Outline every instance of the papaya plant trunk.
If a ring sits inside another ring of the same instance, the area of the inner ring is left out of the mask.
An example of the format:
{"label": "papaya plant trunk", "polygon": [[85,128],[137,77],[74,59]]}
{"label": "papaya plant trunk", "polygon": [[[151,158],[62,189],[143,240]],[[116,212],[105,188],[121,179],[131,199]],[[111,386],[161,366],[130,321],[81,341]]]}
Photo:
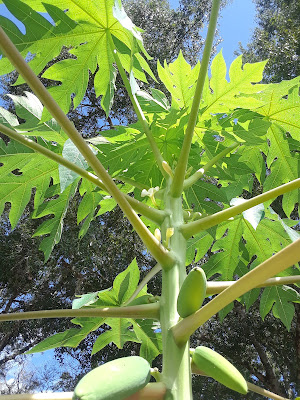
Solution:
{"label": "papaya plant trunk", "polygon": [[163,269],[162,274],[161,319],[161,324],[163,343],[163,381],[166,385],[168,391],[165,399],[180,400],[192,400],[191,370],[189,348],[189,340],[182,346],[177,345],[172,334],[171,329],[179,320],[179,316],[177,310],[177,299],[180,288],[186,276],[185,262],[186,256],[186,240],[180,231],[180,227],[183,223],[183,216],[182,201],[181,197],[177,198],[173,198],[170,193],[170,185],[168,185],[165,194],[165,204],[166,210],[169,214],[162,227],[162,236],[166,241],[169,233],[173,233],[170,239],[169,247],[176,259],[176,263],[174,267],[170,269]]}

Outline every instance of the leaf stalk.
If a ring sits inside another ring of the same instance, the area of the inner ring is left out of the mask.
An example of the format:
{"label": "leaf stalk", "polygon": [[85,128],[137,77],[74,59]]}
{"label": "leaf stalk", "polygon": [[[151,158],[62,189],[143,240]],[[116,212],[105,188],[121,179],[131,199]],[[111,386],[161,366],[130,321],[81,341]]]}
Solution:
{"label": "leaf stalk", "polygon": [[111,49],[113,53],[114,57],[116,63],[123,82],[124,84],[139,121],[142,125],[144,131],[148,140],[152,150],[158,166],[161,172],[166,179],[167,175],[162,166],[163,161],[164,161],[161,153],[155,141],[144,114],[138,101],[134,93],[133,92],[120,59],[113,41],[112,37],[110,33],[108,33]]}
{"label": "leaf stalk", "polygon": [[220,0],[214,0],[212,6],[211,14],[208,29],[205,45],[195,92],[187,127],[186,130],[182,147],[174,175],[174,179],[171,186],[171,195],[176,198],[181,196],[183,189],[183,185],[187,167],[190,150],[195,126],[196,126],[200,103],[207,74],[208,67],[215,33],[220,4]]}
{"label": "leaf stalk", "polygon": [[124,318],[136,318],[159,319],[159,314],[160,306],[159,302],[150,304],[122,307],[89,308],[77,309],[63,309],[47,310],[23,312],[0,314],[0,322],[8,321],[53,318],[82,317],[101,317]]}
{"label": "leaf stalk", "polygon": [[192,222],[182,226],[181,230],[184,236],[188,238],[202,231],[219,224],[257,205],[267,201],[275,198],[283,194],[291,191],[300,188],[300,177],[288,183],[282,185],[276,188],[270,190],[262,194],[248,200],[240,204],[221,211],[209,216],[205,217],[200,220]]}
{"label": "leaf stalk", "polygon": [[[293,284],[300,283],[300,275],[295,275],[297,276],[293,276],[277,277],[268,279],[264,282],[263,283],[256,286],[256,288],[259,288],[275,286]],[[208,281],[207,283],[206,296],[209,296],[220,293],[229,287],[233,285],[236,281]]]}

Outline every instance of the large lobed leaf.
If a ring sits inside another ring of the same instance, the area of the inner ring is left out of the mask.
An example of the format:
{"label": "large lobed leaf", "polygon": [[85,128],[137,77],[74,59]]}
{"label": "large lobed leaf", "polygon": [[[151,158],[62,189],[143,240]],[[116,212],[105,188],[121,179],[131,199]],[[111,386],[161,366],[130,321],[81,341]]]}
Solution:
{"label": "large lobed leaf", "polygon": [[[132,71],[139,80],[147,81],[143,69],[152,75],[146,61],[138,52],[143,47],[140,34],[133,25],[129,26],[124,17],[124,11],[116,4],[113,13],[114,0],[100,0],[94,1],[76,0],[50,0],[46,3],[38,1],[2,0],[9,10],[26,27],[26,33],[22,34],[16,25],[6,17],[0,17],[0,24],[12,40],[24,58],[30,55],[29,64],[36,74],[40,74],[51,60],[59,56],[63,48],[69,49],[66,58],[55,63],[43,73],[44,77],[62,83],[58,86],[48,89],[65,113],[69,112],[72,95],[74,109],[79,105],[86,91],[90,72],[94,74],[94,84],[96,96],[102,96],[102,106],[108,115],[114,94],[114,84],[116,75],[113,52],[110,41],[111,35],[120,52],[120,56],[124,66],[128,71]],[[4,57],[0,62],[1,73],[8,73],[14,69],[8,60]],[[49,113],[44,109],[43,121],[49,119]],[[36,11],[49,14],[51,22]],[[20,77],[16,84],[23,83]],[[99,65],[99,72],[95,71]]]}
{"label": "large lobed leaf", "polygon": [[[140,354],[150,362],[161,353],[161,340],[159,330],[154,321],[150,320],[135,320],[128,318],[76,318],[71,321],[81,328],[72,328],[64,332],[58,333],[44,340],[30,350],[29,354],[63,346],[68,347],[77,347],[81,341],[85,339],[89,333],[96,330],[103,324],[109,325],[111,329],[107,330],[100,334],[93,345],[92,355],[99,351],[107,345],[113,343],[119,348],[123,348],[124,344],[129,341],[141,343]],[[135,290],[138,284],[140,275],[139,269],[135,260],[133,260],[126,270],[121,273],[115,278],[112,288],[93,293],[83,295],[79,298],[74,300],[73,304],[73,308],[96,307],[121,307],[124,302],[129,299]],[[139,297],[147,294],[147,287],[145,286],[138,296]]]}

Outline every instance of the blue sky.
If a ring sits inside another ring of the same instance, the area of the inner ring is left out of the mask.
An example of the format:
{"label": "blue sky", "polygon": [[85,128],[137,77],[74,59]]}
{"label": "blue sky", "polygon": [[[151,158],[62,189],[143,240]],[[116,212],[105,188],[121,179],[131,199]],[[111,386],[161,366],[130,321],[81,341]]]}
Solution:
{"label": "blue sky", "polygon": [[[227,64],[232,62],[234,58],[233,52],[239,48],[238,43],[240,42],[245,46],[251,38],[252,32],[255,27],[255,4],[250,0],[233,0],[222,12],[219,20],[220,34],[224,41],[218,46],[218,50],[223,49],[223,54]],[[169,0],[171,7],[176,8],[179,4],[179,0]]]}

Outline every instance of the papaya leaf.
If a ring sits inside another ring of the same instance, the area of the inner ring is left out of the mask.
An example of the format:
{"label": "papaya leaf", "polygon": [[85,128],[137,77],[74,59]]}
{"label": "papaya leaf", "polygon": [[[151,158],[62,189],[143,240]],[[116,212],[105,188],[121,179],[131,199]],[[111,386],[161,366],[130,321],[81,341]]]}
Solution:
{"label": "papaya leaf", "polygon": [[248,251],[250,260],[255,254],[256,255],[258,262],[261,263],[286,246],[291,243],[291,241],[288,235],[282,226],[279,221],[270,220],[266,218],[261,220],[255,231],[252,225],[246,220],[244,220],[243,229],[243,237],[246,242],[246,247]]}
{"label": "papaya leaf", "polygon": [[158,327],[154,321],[146,319],[148,320],[131,320],[132,325],[135,333],[137,337],[141,343],[140,352],[140,356],[146,359],[150,364],[158,355],[162,353],[162,348],[161,331]]}
{"label": "papaya leaf", "polygon": [[[264,218],[265,214],[264,209],[264,205],[260,204],[247,210],[242,213],[243,217],[251,224],[255,231],[260,221]],[[240,204],[246,201],[245,199],[239,198],[235,198],[231,199],[230,204],[232,206]]]}
{"label": "papaya leaf", "polygon": [[[33,189],[36,188],[34,204],[36,208],[44,199],[45,193],[49,186],[51,177],[54,184],[58,182],[58,167],[56,163],[48,159],[26,147],[12,140],[6,145],[3,140],[0,140],[0,153],[2,166],[0,168],[0,214],[2,214],[5,204],[9,202],[11,206],[9,216],[9,220],[13,229],[16,225],[31,197]],[[40,143],[51,150],[57,152],[57,147],[44,143]]]}
{"label": "papaya leaf", "polygon": [[187,208],[193,208],[194,211],[199,212],[204,215],[214,213],[222,210],[221,202],[227,202],[227,197],[222,188],[218,188],[215,184],[207,182],[203,180],[198,180],[196,183],[185,191],[185,197],[187,204]]}
{"label": "papaya leaf", "polygon": [[69,138],[62,130],[58,123],[53,119],[45,122],[41,122],[42,115],[43,111],[43,105],[35,95],[29,92],[24,91],[25,96],[8,95],[14,102],[16,114],[22,119],[26,121],[25,122],[12,127],[18,128],[16,129],[21,133],[26,134],[38,137],[42,137],[48,141],[52,141],[56,142],[61,145]]}
{"label": "papaya leaf", "polygon": [[0,123],[1,123],[7,127],[11,128],[18,127],[19,123],[18,119],[16,115],[8,111],[2,107],[0,107]]}
{"label": "papaya leaf", "polygon": [[292,302],[300,303],[300,296],[295,289],[284,285],[283,286],[266,288],[263,292],[260,303],[260,312],[263,319],[272,310],[273,315],[281,320],[288,330],[290,330],[291,324],[294,314],[294,307]]}
{"label": "papaya leaf", "polygon": [[232,311],[234,307],[234,303],[232,302],[226,306],[220,311],[218,312],[218,316],[221,323],[222,323],[226,316]]}
{"label": "papaya leaf", "polygon": [[[141,275],[135,258],[130,264],[124,271],[117,275],[113,283],[112,287],[109,291],[99,292],[99,298],[93,305],[93,307],[118,306],[120,306],[128,300],[134,292],[138,284]],[[147,295],[147,287],[146,285],[139,294],[139,296]]]}
{"label": "papaya leaf", "polygon": [[203,268],[208,278],[215,274],[219,274],[222,276],[221,280],[232,280],[235,271],[238,265],[241,255],[240,243],[243,230],[243,217],[239,217],[234,220],[220,224],[217,229],[216,238],[217,239],[212,248],[211,251],[215,252],[204,265]]}
{"label": "papaya leaf", "polygon": [[[209,232],[205,231],[203,231],[199,234],[196,235],[188,240],[187,245],[186,265],[190,265],[193,261],[196,262],[203,258],[213,243],[214,239],[214,236],[212,232],[212,229],[210,229]],[[196,255],[195,257],[195,253],[196,251]]]}
{"label": "papaya leaf", "polygon": [[263,92],[257,95],[257,98],[266,103],[257,111],[261,114],[267,117],[270,121],[279,125],[295,139],[300,140],[300,100],[299,91],[300,81],[299,76],[289,81],[283,81],[279,83],[268,85]]}
{"label": "papaya leaf", "polygon": [[76,348],[82,340],[84,340],[88,334],[99,327],[103,322],[103,318],[93,319],[90,323],[86,323],[86,325],[80,329],[76,328],[72,328],[67,330],[63,332],[58,333],[47,338],[35,346],[29,351],[25,354],[31,354],[44,351],[55,348],[60,347],[71,347]]}
{"label": "papaya leaf", "polygon": [[96,340],[93,346],[92,355],[104,348],[104,347],[110,343],[115,343],[118,348],[122,349],[125,343],[129,341],[138,343],[141,341],[137,337],[135,333],[132,329],[131,321],[126,318],[106,318],[105,323],[111,327],[111,330],[108,330],[101,334]]}
{"label": "papaya leaf", "polygon": [[143,90],[139,90],[137,93],[137,97],[140,105],[142,109],[146,114],[150,114],[153,113],[157,114],[168,111],[170,107],[167,99],[163,92],[162,92],[157,89],[151,89],[151,95]]}
{"label": "papaya leaf", "polygon": [[[53,215],[53,217],[45,221],[38,227],[33,236],[34,237],[43,235],[47,235],[40,244],[39,249],[43,251],[45,256],[45,263],[49,258],[54,247],[60,240],[63,228],[63,221],[68,208],[69,202],[76,192],[78,181],[76,182],[69,186],[57,197],[59,198],[52,199],[41,204],[34,212],[32,218],[39,218],[50,215]],[[46,193],[47,197],[57,196],[58,188],[55,186],[51,186]]]}
{"label": "papaya leaf", "polygon": [[[143,49],[140,36],[136,35],[133,23],[128,31],[113,15],[114,0],[98,0],[94,2],[87,2],[82,0],[64,1],[50,0],[46,3],[35,1],[26,1],[26,4],[19,0],[4,0],[3,2],[12,14],[25,25],[26,31],[24,35],[18,29],[9,19],[1,17],[1,25],[24,57],[31,53],[29,64],[37,75],[46,67],[47,63],[60,54],[63,47],[68,48],[68,57],[54,64],[44,72],[43,77],[62,83],[58,86],[48,89],[65,113],[69,112],[72,95],[74,109],[79,105],[86,91],[89,78],[89,71],[95,73],[94,82],[96,97],[103,96],[102,105],[106,113],[109,114],[114,92],[115,70],[113,66],[114,58],[109,39],[110,34],[122,48],[124,66],[128,72],[132,71],[139,80],[147,81],[143,69],[147,64],[145,60],[141,61],[142,56],[136,57],[136,49]],[[3,73],[12,72],[13,68],[5,57],[0,62],[0,66]],[[47,12],[54,22],[54,25],[37,12]],[[42,121],[50,120],[48,111],[44,109]],[[22,79],[18,78],[17,84],[23,83]],[[99,65],[99,71],[96,70]]]}
{"label": "papaya leaf", "polygon": [[170,64],[164,63],[164,67],[158,62],[157,68],[159,77],[166,87],[172,96],[172,107],[176,109],[187,108],[191,106],[192,101],[196,87],[196,84],[200,68],[200,64],[198,64],[192,69],[190,65],[186,61],[183,56],[181,50],[176,60]]}
{"label": "papaya leaf", "polygon": [[[84,169],[88,169],[88,164],[80,152],[70,138],[64,144],[62,155],[64,158],[74,163],[78,166]],[[79,177],[76,173],[65,167],[59,164],[59,172],[61,192],[62,192]],[[92,147],[92,151],[96,154],[98,150]]]}
{"label": "papaya leaf", "polygon": [[[270,145],[266,160],[268,167],[272,172],[267,177],[264,186],[265,191],[269,190],[282,184],[298,178],[300,173],[299,168],[299,152],[290,152],[289,144],[285,133],[282,128],[274,124],[273,124],[269,130],[268,135],[270,141]],[[288,217],[294,209],[295,204],[299,202],[300,198],[299,190],[295,190],[283,196],[283,208]]]}
{"label": "papaya leaf", "polygon": [[[209,119],[211,114],[227,112],[239,107],[243,104],[243,108],[254,109],[263,104],[259,99],[255,99],[252,95],[264,89],[266,85],[256,84],[262,80],[262,74],[267,61],[250,64],[246,64],[242,66],[242,56],[240,56],[233,61],[229,70],[229,75],[230,81],[228,82],[226,78],[226,65],[221,51],[214,58],[211,65],[211,78],[204,87],[203,98],[201,105],[205,109],[200,119]],[[243,96],[248,94],[252,96]]]}
{"label": "papaya leaf", "polygon": [[79,233],[79,238],[82,238],[86,233],[92,221],[96,216],[97,208],[104,195],[90,182],[84,179],[82,179],[79,190],[80,195],[83,196],[79,204],[77,212],[77,224],[80,224],[83,220]]}
{"label": "papaya leaf", "polygon": [[[91,292],[93,293],[89,293],[82,295],[76,296],[79,298],[74,299],[72,303],[72,309],[79,309],[83,307],[83,306],[87,306],[94,303],[98,298],[98,293],[100,292]],[[106,290],[108,290],[107,288]]]}

